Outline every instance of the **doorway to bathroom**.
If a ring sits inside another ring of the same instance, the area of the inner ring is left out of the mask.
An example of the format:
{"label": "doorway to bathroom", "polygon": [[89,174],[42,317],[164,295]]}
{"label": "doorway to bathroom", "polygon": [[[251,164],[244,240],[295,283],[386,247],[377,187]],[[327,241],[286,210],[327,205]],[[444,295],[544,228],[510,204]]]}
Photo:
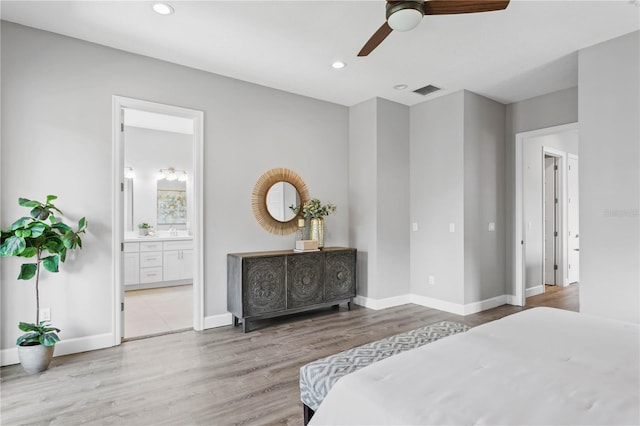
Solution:
{"label": "doorway to bathroom", "polygon": [[114,96],[114,142],[117,183],[116,188],[115,234],[118,238],[115,271],[114,299],[116,342],[191,329],[201,330],[203,326],[202,255],[201,225],[202,219],[202,141],[202,112],[138,100]]}

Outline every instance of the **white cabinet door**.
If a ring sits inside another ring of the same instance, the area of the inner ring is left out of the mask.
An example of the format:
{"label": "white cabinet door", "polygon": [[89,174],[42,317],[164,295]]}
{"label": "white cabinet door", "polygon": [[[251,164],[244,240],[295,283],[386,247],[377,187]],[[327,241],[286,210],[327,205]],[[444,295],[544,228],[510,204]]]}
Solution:
{"label": "white cabinet door", "polygon": [[193,250],[173,250],[171,251],[165,251],[163,261],[163,270],[164,280],[167,281],[191,279],[193,278]]}
{"label": "white cabinet door", "polygon": [[124,284],[126,285],[139,284],[139,275],[140,271],[139,264],[139,254],[136,252],[130,252],[128,253],[124,253]]}
{"label": "white cabinet door", "polygon": [[181,251],[177,250],[171,251],[165,251],[163,261],[163,275],[165,281],[170,281],[177,280],[181,279],[182,269],[182,264],[180,256]]}
{"label": "white cabinet door", "polygon": [[187,250],[182,250],[182,279],[193,279],[193,249]]}

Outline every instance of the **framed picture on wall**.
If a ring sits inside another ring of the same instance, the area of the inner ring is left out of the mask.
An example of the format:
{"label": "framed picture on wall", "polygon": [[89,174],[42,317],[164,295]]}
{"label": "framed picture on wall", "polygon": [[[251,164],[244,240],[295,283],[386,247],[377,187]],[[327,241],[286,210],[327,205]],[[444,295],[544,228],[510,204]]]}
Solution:
{"label": "framed picture on wall", "polygon": [[157,197],[158,225],[163,225],[186,224],[187,220],[186,190],[169,190],[157,189]]}

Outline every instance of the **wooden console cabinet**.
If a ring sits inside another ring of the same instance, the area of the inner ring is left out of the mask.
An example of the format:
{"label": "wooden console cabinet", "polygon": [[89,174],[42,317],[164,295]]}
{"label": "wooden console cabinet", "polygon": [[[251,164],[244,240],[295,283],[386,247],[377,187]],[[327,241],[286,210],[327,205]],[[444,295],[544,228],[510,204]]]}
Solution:
{"label": "wooden console cabinet", "polygon": [[238,325],[238,319],[242,319],[244,332],[250,331],[250,321],[285,315],[322,307],[347,303],[349,310],[356,293],[356,250],[351,248],[333,247],[317,252],[298,253],[293,250],[227,254],[227,309],[233,316],[234,325]]}

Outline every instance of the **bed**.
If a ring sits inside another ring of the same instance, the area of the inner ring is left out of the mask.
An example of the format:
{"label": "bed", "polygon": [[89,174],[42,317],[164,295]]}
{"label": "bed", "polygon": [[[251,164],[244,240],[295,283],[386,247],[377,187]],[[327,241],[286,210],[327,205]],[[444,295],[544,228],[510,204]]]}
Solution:
{"label": "bed", "polygon": [[332,388],[310,421],[310,426],[329,425],[630,425],[640,425],[639,326],[551,308],[534,308],[476,327],[465,333],[457,334],[383,360],[341,378]]}

